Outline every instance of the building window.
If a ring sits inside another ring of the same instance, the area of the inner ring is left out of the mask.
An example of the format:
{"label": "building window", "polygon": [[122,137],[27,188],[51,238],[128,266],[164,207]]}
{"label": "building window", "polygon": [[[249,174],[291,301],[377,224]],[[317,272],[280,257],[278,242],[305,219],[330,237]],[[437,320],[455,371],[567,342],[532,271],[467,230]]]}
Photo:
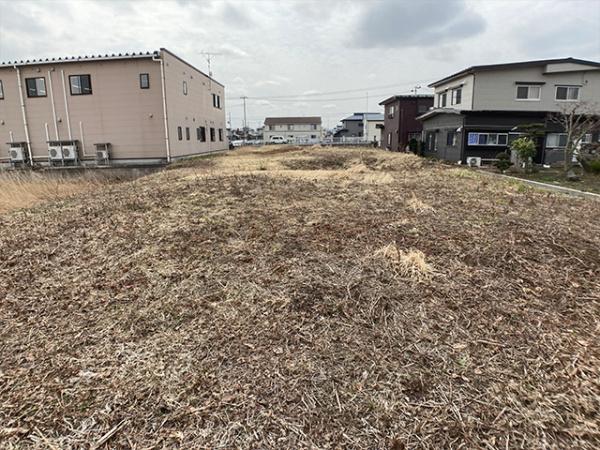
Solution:
{"label": "building window", "polygon": [[70,89],[71,95],[92,95],[91,79],[90,75],[69,75]]}
{"label": "building window", "polygon": [[189,142],[190,138],[190,128],[188,127],[186,127],[186,140],[188,140]]}
{"label": "building window", "polygon": [[541,87],[533,85],[517,85],[516,100],[540,100],[541,96]]}
{"label": "building window", "polygon": [[178,139],[179,141],[183,140],[182,128],[183,127],[179,126],[177,128]]}
{"label": "building window", "polygon": [[311,135],[311,139],[316,139],[317,137],[317,135]]}
{"label": "building window", "polygon": [[448,133],[447,131],[447,140],[446,145],[451,147],[455,147],[457,143],[457,133],[453,131],[449,131]]}
{"label": "building window", "polygon": [[198,140],[202,142],[206,142],[206,128],[204,127],[198,127],[196,131],[197,131],[197,140]]}
{"label": "building window", "polygon": [[289,124],[287,127],[288,131],[290,131],[294,130],[294,126],[293,124]]}
{"label": "building window", "polygon": [[556,94],[555,99],[559,101],[577,101],[579,98],[579,92],[580,88],[576,86],[556,86]]}
{"label": "building window", "polygon": [[183,91],[183,94],[186,95],[188,94],[188,86],[186,81],[183,81],[182,87]]}
{"label": "building window", "polygon": [[149,74],[147,73],[142,73],[139,75],[140,87],[142,89],[149,89],[150,85],[149,84]]}
{"label": "building window", "polygon": [[392,105],[388,107],[388,118],[394,118],[395,114],[395,105]]}
{"label": "building window", "polygon": [[446,107],[447,103],[447,92],[444,92],[438,95],[438,107]]}
{"label": "building window", "polygon": [[434,132],[428,132],[426,138],[426,147],[428,151],[433,152],[437,152],[437,144],[436,133]]}
{"label": "building window", "polygon": [[220,97],[218,94],[214,94],[213,92],[212,97],[213,103],[213,107],[220,109],[221,108]]}
{"label": "building window", "polygon": [[508,142],[508,133],[468,133],[468,145],[473,146],[506,146]]}
{"label": "building window", "polygon": [[4,95],[3,88],[2,80],[0,80],[0,99],[4,99]]}
{"label": "building window", "polygon": [[549,133],[546,138],[546,148],[565,148],[567,144],[567,135],[564,133]]}
{"label": "building window", "polygon": [[26,78],[27,96],[30,97],[46,97],[46,86],[44,77],[37,78]]}
{"label": "building window", "polygon": [[392,134],[393,133],[388,133],[387,136],[387,145],[390,146],[391,146]]}
{"label": "building window", "polygon": [[211,142],[214,142],[215,140],[215,128],[211,127],[210,130],[210,138]]}
{"label": "building window", "polygon": [[452,105],[456,105],[461,104],[462,96],[462,88],[457,88],[452,90]]}
{"label": "building window", "polygon": [[219,141],[223,141],[223,129],[220,128],[218,131],[219,139]]}
{"label": "building window", "polygon": [[311,124],[311,130],[317,130],[317,125],[315,124]]}

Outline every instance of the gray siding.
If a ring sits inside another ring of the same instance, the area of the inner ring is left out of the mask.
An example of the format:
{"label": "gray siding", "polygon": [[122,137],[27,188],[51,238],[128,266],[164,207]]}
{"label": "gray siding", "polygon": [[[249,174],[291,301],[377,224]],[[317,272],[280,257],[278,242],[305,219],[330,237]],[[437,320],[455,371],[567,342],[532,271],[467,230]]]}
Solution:
{"label": "gray siding", "polygon": [[[477,73],[475,77],[475,90],[472,110],[548,111],[558,111],[566,103],[555,100],[556,85],[580,85],[580,100],[592,103],[600,103],[600,70],[590,71],[546,73],[545,66],[537,67],[497,70]],[[540,100],[516,100],[516,92],[517,86],[516,82],[528,82],[541,83],[541,95]]]}
{"label": "gray siding", "polygon": [[[462,127],[464,118],[462,115],[454,114],[439,114],[423,121],[423,128],[425,139],[425,155],[451,161],[458,161],[461,159],[462,137],[463,133],[455,131]],[[456,145],[452,146],[447,144],[447,139],[448,133],[456,133]],[[435,145],[434,149],[427,148],[428,143],[427,136],[429,134],[435,135]]]}

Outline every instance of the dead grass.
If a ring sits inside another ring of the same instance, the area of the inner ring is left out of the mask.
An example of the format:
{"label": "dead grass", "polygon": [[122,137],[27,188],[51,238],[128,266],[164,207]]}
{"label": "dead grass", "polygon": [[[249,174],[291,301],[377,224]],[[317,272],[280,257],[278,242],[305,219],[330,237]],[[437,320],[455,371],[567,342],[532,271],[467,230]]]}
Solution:
{"label": "dead grass", "polygon": [[[600,444],[600,260],[600,209],[596,202],[530,190],[521,192],[514,184],[476,176],[414,157],[372,150],[315,148],[265,154],[258,149],[235,151],[214,159],[212,167],[194,166],[161,173],[64,202],[50,203],[1,215],[0,258],[0,448],[99,448],[434,449],[598,448]],[[290,170],[283,161],[332,157],[345,159],[342,169]],[[421,213],[422,204],[432,207],[436,214]]]}
{"label": "dead grass", "polygon": [[29,207],[45,202],[58,200],[89,191],[101,185],[100,181],[94,179],[79,177],[71,177],[49,176],[41,174],[26,172],[0,172],[0,213],[20,208]]}

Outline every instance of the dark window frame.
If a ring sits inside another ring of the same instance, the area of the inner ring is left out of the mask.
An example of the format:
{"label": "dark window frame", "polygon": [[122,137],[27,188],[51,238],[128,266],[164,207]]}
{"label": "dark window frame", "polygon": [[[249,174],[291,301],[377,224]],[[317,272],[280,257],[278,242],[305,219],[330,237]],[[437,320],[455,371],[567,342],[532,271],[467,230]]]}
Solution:
{"label": "dark window frame", "polygon": [[186,134],[186,140],[189,141],[190,139],[190,128],[188,127],[185,128]]}
{"label": "dark window frame", "polygon": [[181,126],[178,126],[177,128],[178,140],[181,141],[183,140],[183,131]]}
{"label": "dark window frame", "polygon": [[451,96],[451,105],[460,105],[462,101],[462,87],[460,87],[452,89]]}
{"label": "dark window frame", "polygon": [[448,131],[446,137],[446,145],[450,147],[455,147],[456,145],[456,132],[454,131]]}
{"label": "dark window frame", "polygon": [[187,81],[184,80],[182,86],[183,91],[183,95],[188,95],[188,88]]}
{"label": "dark window frame", "polygon": [[216,136],[215,129],[214,127],[210,127],[210,138],[211,142],[215,142],[216,140]]}
{"label": "dark window frame", "polygon": [[[29,98],[47,97],[47,87],[45,77],[41,76],[43,77],[38,77],[26,78],[25,81],[27,96]],[[44,84],[44,95],[41,95],[37,94],[37,82],[35,85],[36,94],[35,95],[31,95],[29,83],[29,81],[33,80],[34,82],[39,79],[42,79]]]}
{"label": "dark window frame", "polygon": [[[149,89],[150,87],[150,80],[149,73],[140,73],[139,76],[140,89]],[[143,79],[145,78],[146,82],[145,86],[143,80]]]}
{"label": "dark window frame", "polygon": [[3,100],[4,98],[4,93],[2,80],[0,80],[0,100]]}
{"label": "dark window frame", "polygon": [[[73,75],[69,75],[69,81],[70,95],[74,96],[85,95],[92,95],[93,91],[91,81],[91,75],[89,74],[75,74]],[[74,79],[75,78],[79,78],[80,80],[80,86],[81,92],[79,93],[74,93],[73,90],[73,86],[72,79]],[[89,92],[84,92],[84,88],[82,83],[81,82],[82,77],[87,77],[88,80]]]}
{"label": "dark window frame", "polygon": [[218,129],[218,133],[219,141],[221,141],[222,143],[223,139],[223,129],[221,128]]}
{"label": "dark window frame", "polygon": [[201,142],[206,142],[206,127],[201,126],[196,128],[196,132],[197,140]]}

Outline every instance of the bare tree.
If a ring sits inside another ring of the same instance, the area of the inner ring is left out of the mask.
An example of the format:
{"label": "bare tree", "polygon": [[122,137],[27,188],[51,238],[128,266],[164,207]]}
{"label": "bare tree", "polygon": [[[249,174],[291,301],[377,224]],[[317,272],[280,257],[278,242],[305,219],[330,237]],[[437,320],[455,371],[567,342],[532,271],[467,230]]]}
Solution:
{"label": "bare tree", "polygon": [[566,135],[566,144],[564,154],[564,172],[566,176],[572,168],[575,152],[584,140],[585,136],[595,131],[600,130],[600,117],[598,114],[599,109],[597,105],[586,102],[575,102],[562,105],[559,112],[553,113],[550,117],[550,121],[560,126]]}

